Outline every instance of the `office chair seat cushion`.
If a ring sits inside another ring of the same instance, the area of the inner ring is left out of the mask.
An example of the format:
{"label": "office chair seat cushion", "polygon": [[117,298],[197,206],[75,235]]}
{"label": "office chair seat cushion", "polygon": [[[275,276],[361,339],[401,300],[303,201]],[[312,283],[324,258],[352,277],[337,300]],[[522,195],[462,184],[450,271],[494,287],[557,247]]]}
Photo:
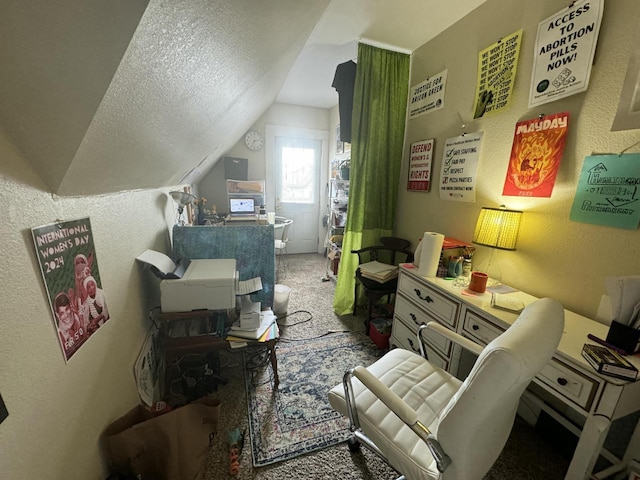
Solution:
{"label": "office chair seat cushion", "polygon": [[[460,387],[462,382],[447,372],[431,364],[420,356],[410,351],[398,348],[390,351],[366,369],[371,372],[411,407],[417,411],[419,420],[433,431],[437,432],[437,418],[440,411],[445,408]],[[358,407],[360,424],[363,431],[371,440],[387,454],[387,459],[392,466],[403,473],[407,479],[418,478],[438,478],[438,471],[434,460],[424,442],[354,377],[353,382],[355,400]],[[341,384],[332,389],[328,394],[331,407],[348,417],[343,385]]]}

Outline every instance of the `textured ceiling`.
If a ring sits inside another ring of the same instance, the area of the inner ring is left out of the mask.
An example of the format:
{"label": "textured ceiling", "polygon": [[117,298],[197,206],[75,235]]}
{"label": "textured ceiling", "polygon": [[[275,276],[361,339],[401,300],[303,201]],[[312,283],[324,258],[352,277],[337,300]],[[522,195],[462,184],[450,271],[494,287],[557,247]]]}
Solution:
{"label": "textured ceiling", "polygon": [[485,0],[465,0],[450,6],[436,0],[310,0],[168,0],[56,0],[2,0],[0,27],[0,123],[52,192],[62,195],[85,195],[196,182],[232,146],[275,100],[330,109],[337,103],[337,96],[330,86],[336,64],[354,57],[358,38],[364,37],[412,51]]}

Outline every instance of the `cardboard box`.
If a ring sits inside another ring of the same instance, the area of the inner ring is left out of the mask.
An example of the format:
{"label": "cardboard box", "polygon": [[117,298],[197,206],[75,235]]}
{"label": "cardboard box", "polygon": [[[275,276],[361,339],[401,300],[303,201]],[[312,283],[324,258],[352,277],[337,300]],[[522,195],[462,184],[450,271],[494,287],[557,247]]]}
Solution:
{"label": "cardboard box", "polygon": [[236,300],[236,286],[238,277],[235,259],[198,259],[192,261],[181,279],[169,279],[160,281],[161,305],[162,312],[183,312],[202,309],[213,310],[219,310],[235,308]]}

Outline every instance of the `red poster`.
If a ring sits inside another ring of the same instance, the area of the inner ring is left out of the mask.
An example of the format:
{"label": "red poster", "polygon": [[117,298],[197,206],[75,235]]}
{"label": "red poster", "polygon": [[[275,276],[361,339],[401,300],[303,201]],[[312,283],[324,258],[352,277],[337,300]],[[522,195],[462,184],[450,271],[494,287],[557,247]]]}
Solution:
{"label": "red poster", "polygon": [[503,195],[511,196],[550,197],[552,192],[564,149],[568,127],[569,112],[562,112],[517,123],[503,191]]}
{"label": "red poster", "polygon": [[415,191],[423,191],[428,192],[430,187],[431,168],[432,163],[434,139],[412,143],[411,146],[409,161],[409,169],[407,189]]}

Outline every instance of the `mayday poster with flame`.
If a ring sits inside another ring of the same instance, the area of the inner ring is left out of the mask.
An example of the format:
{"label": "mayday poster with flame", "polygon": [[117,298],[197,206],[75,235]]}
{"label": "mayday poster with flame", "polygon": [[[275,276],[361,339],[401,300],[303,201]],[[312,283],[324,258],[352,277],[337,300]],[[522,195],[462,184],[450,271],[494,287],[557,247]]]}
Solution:
{"label": "mayday poster with flame", "polygon": [[564,149],[568,127],[569,112],[562,112],[517,123],[503,191],[504,196],[550,197],[554,186]]}

